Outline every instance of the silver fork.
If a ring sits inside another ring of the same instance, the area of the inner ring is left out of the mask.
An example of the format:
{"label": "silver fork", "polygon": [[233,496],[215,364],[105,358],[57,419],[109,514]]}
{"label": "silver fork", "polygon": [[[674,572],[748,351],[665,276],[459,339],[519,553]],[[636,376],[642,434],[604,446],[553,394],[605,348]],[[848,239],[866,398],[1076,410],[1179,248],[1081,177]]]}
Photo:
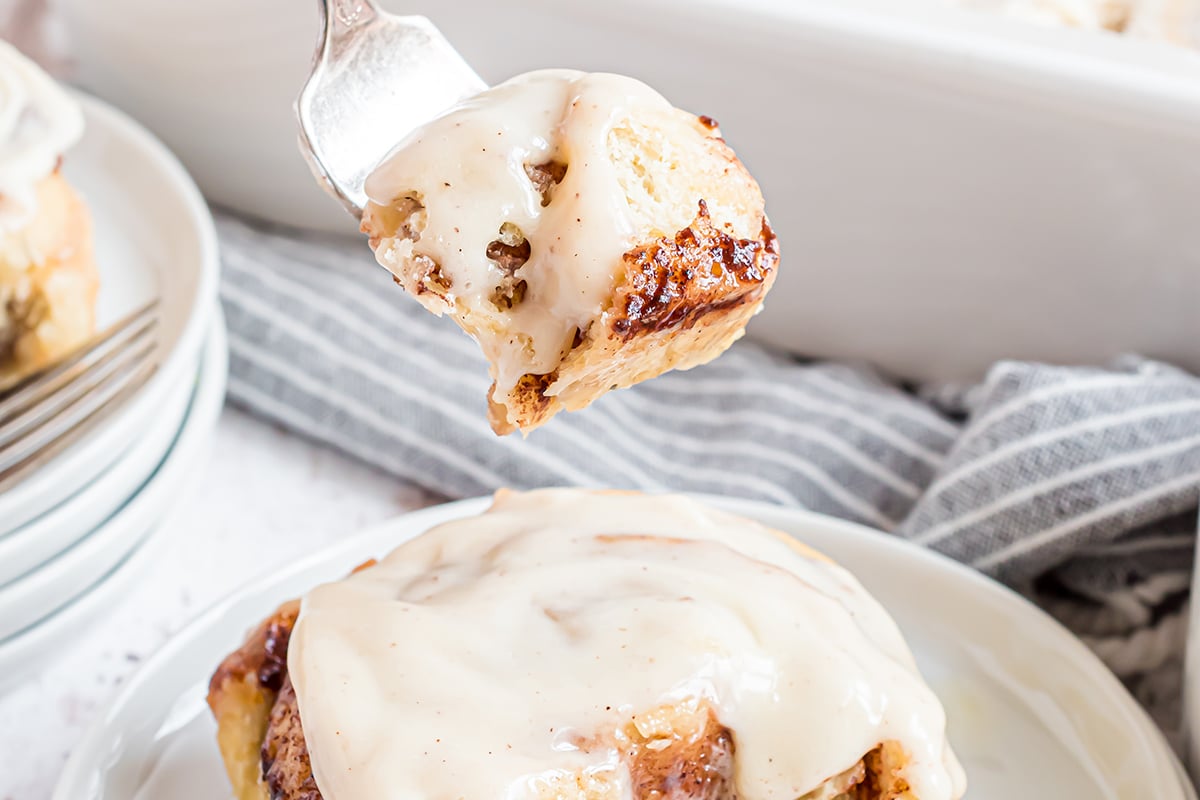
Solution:
{"label": "silver fork", "polygon": [[311,73],[296,102],[301,150],[318,181],[357,219],[368,200],[363,187],[370,172],[397,143],[408,133],[462,99],[487,87],[428,19],[418,16],[393,16],[383,11],[371,0],[320,0],[323,25]]}
{"label": "silver fork", "polygon": [[158,302],[156,298],[96,335],[63,359],[0,390],[0,492],[14,485],[92,429],[149,379],[156,369]]}

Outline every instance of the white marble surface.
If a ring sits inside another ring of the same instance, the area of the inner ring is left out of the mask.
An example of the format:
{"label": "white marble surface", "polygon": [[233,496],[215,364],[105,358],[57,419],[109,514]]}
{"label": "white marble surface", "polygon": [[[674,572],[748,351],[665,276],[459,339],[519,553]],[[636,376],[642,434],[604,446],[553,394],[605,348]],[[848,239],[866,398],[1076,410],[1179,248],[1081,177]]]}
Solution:
{"label": "white marble surface", "polygon": [[48,797],[74,742],[124,678],[173,633],[210,604],[252,579],[377,521],[437,501],[433,497],[231,409],[226,409],[217,430],[214,447],[190,493],[181,498],[162,531],[173,540],[153,572],[144,576],[126,599],[37,678],[0,699],[0,800],[37,800]]}

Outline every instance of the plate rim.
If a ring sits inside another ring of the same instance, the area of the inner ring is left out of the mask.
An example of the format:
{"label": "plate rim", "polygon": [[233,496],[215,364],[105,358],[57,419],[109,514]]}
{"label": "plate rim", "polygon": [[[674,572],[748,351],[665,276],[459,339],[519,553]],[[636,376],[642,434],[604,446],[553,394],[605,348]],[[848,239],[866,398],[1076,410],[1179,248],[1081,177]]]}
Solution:
{"label": "plate rim", "polygon": [[[93,776],[104,755],[103,744],[119,732],[112,729],[120,712],[134,701],[142,686],[155,677],[163,666],[213,628],[238,607],[270,593],[271,589],[325,564],[345,559],[385,535],[390,528],[403,525],[411,532],[391,543],[393,547],[443,522],[481,512],[491,504],[492,496],[481,496],[442,503],[403,513],[368,526],[357,533],[277,569],[260,574],[219,599],[180,628],[131,674],[119,691],[105,702],[77,741],[55,787],[51,800],[74,800],[84,787],[94,786]],[[778,517],[787,517],[791,528],[817,526],[829,533],[847,533],[883,551],[902,552],[969,581],[972,589],[989,593],[1009,609],[1017,609],[1078,658],[1109,687],[1108,695],[1141,725],[1141,734],[1149,737],[1151,750],[1179,773],[1179,800],[1196,800],[1196,794],[1162,732],[1104,663],[1062,624],[1015,591],[973,569],[936,552],[871,527],[802,508],[781,506],[759,501],[701,493],[685,493],[689,497],[718,509],[744,516],[770,526]]]}
{"label": "plate rim", "polygon": [[[164,421],[168,425],[153,430],[155,441],[140,439],[135,441],[98,475],[75,492],[37,517],[0,536],[0,563],[26,540],[56,537],[59,541],[51,552],[38,557],[38,561],[17,574],[6,578],[4,570],[0,568],[0,607],[7,590],[51,565],[55,561],[81,544],[123,509],[152,477],[174,445],[187,419],[196,393],[194,388],[181,383],[163,399],[171,404],[171,416]],[[81,514],[79,506],[97,504],[105,495],[98,492],[108,478],[122,486],[129,486],[130,476],[118,477],[118,470],[128,469],[128,462],[140,459],[149,461],[148,469],[138,470],[141,477],[108,506],[108,510],[81,530],[71,522]],[[198,375],[202,370],[203,354],[194,361],[192,373]],[[76,531],[68,534],[58,533],[64,529]]]}
{"label": "plate rim", "polygon": [[[77,535],[70,543],[36,565],[0,586],[0,643],[35,627],[100,581],[127,558],[141,544],[148,532],[145,507],[137,504],[138,498],[159,475],[171,458],[185,431],[185,427],[199,397],[198,385],[193,384],[184,396],[184,404],[169,430],[166,445],[159,451],[150,468],[133,490],[97,523]],[[15,616],[36,615],[11,630],[10,611]],[[198,376],[202,368],[200,358],[193,365],[192,374]],[[98,573],[89,566],[98,560],[102,563]],[[115,462],[104,470],[108,475],[118,466]],[[81,492],[96,484],[93,480]],[[49,512],[62,508],[62,503]]]}
{"label": "plate rim", "polygon": [[[127,140],[140,156],[160,172],[186,210],[190,228],[195,231],[199,245],[197,256],[199,271],[187,318],[173,347],[163,354],[154,374],[103,423],[54,459],[35,475],[0,496],[0,519],[10,513],[20,519],[19,509],[37,501],[50,490],[35,488],[47,484],[37,479],[72,459],[85,460],[81,454],[95,455],[112,449],[112,423],[167,391],[174,380],[180,379],[190,360],[203,350],[205,335],[212,322],[212,312],[218,297],[218,279],[220,271],[219,243],[214,220],[194,181],[175,155],[151,133],[130,116],[104,101],[75,88],[69,91],[83,109],[86,124],[84,138],[92,125]],[[68,500],[94,479],[94,475],[65,496],[59,497],[20,524],[28,523],[57,505]],[[13,531],[0,531],[1,538]]]}
{"label": "plate rim", "polygon": [[[99,592],[102,598],[121,588],[156,557],[155,545],[167,538],[160,535],[164,529],[157,526],[174,505],[169,496],[156,517],[152,516],[148,529],[118,563],[75,596],[31,626],[0,640],[0,667],[28,656],[31,647],[37,654],[41,641],[56,637],[62,628],[69,628],[81,617],[85,618],[94,610],[95,594]],[[205,339],[206,347],[194,378],[195,386],[187,413],[172,444],[152,476],[139,489],[118,514],[137,503],[155,483],[163,479],[162,472],[174,452],[178,458],[179,446],[185,436],[201,437],[212,432],[224,406],[228,372],[227,334],[221,309],[217,308]],[[170,485],[176,486],[187,479],[189,463],[193,468],[208,443],[200,438],[191,440],[192,458],[188,461],[176,461],[178,474]],[[0,693],[6,692],[18,684],[0,683]]]}
{"label": "plate rim", "polygon": [[[870,526],[806,510],[802,514],[829,522],[830,527],[872,535],[873,544],[899,551],[969,582],[975,591],[989,593],[1003,603],[1025,615],[1025,621],[1039,626],[1080,663],[1085,664],[1095,678],[1108,685],[1108,695],[1113,702],[1119,703],[1141,728],[1141,734],[1152,742],[1152,749],[1166,762],[1165,767],[1177,773],[1181,800],[1197,800],[1196,789],[1164,733],[1113,672],[1083,641],[1049,613],[1010,587],[979,571],[942,553]],[[786,516],[790,509],[754,500],[694,494],[696,498],[709,501],[723,510],[744,515],[749,508],[765,509],[767,517],[778,512]],[[753,519],[764,521],[763,516],[757,515]]]}

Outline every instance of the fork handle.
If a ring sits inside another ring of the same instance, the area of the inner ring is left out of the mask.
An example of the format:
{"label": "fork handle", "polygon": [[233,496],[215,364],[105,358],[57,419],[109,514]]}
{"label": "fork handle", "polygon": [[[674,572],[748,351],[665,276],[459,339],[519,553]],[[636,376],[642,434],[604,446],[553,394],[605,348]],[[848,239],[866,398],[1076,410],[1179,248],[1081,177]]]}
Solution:
{"label": "fork handle", "polygon": [[337,27],[349,29],[369,22],[376,18],[381,12],[373,0],[319,0],[318,4],[320,8],[322,19],[322,26],[328,35]]}

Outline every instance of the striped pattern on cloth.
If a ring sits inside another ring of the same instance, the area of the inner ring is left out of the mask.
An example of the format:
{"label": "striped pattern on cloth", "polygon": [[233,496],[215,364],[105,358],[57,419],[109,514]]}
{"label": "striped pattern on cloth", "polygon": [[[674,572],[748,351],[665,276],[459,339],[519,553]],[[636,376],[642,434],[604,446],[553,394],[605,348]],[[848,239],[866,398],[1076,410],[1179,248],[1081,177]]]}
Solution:
{"label": "striped pattern on cloth", "polygon": [[220,218],[224,268],[221,293],[230,330],[232,401],[289,428],[448,498],[477,495],[505,486],[575,485],[718,493],[810,508],[888,531],[967,563],[1033,595],[1082,635],[1149,703],[1178,706],[1176,675],[1200,488],[1200,380],[1164,364],[1130,358],[1106,370],[1007,362],[995,365],[983,383],[955,396],[956,414],[945,413],[946,393],[904,391],[863,366],[801,363],[745,340],[708,366],[665,376],[605,397],[583,412],[562,415],[529,436],[496,437],[486,423],[487,368],[475,346],[451,321],[431,316],[396,287],[362,242],[292,236]]}

